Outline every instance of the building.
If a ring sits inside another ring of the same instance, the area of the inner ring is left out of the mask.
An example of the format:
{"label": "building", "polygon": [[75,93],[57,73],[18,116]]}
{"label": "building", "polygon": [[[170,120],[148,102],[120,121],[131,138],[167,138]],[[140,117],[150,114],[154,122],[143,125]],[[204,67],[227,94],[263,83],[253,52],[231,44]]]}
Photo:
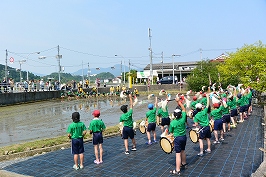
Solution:
{"label": "building", "polygon": [[[185,78],[190,74],[193,69],[197,67],[198,63],[199,62],[194,61],[190,62],[182,62],[166,63],[152,64],[153,76],[158,78],[159,79],[160,79],[165,76],[172,76],[173,74],[173,67],[174,69],[174,74],[178,79],[179,83],[181,78],[183,83],[184,79]],[[138,75],[138,78],[149,78],[150,74],[150,64],[148,64],[144,69],[144,71]],[[139,75],[142,75],[142,77],[139,77]]]}

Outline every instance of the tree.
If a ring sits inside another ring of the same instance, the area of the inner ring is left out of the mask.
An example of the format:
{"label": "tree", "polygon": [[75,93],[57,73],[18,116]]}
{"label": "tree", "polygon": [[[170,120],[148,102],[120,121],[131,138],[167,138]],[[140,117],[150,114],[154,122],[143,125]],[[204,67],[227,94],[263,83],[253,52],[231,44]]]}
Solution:
{"label": "tree", "polygon": [[208,86],[210,85],[210,81],[213,83],[219,82],[218,71],[217,67],[216,66],[220,63],[213,62],[209,62],[211,61],[208,60],[199,62],[197,66],[186,79],[186,81],[188,84],[188,89],[195,91],[200,91],[202,88],[202,86]]}
{"label": "tree", "polygon": [[218,71],[222,74],[221,77],[226,81],[230,83],[235,85],[239,83],[244,84],[245,87],[250,86],[258,92],[259,98],[262,92],[266,90],[266,46],[260,41],[256,43],[251,45],[245,45],[239,49],[235,52],[229,53],[228,59],[226,59],[224,63],[218,66]]}

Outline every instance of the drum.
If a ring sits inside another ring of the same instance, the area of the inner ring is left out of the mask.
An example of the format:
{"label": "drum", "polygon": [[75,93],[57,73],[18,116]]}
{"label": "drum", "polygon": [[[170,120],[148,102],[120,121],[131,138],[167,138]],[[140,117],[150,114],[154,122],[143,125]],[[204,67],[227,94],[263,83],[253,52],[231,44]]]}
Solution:
{"label": "drum", "polygon": [[156,119],[156,124],[159,126],[161,123],[161,117],[157,116]]}
{"label": "drum", "polygon": [[210,129],[211,134],[212,133],[214,129],[214,120],[211,119],[209,123]]}
{"label": "drum", "polygon": [[140,122],[139,127],[140,132],[143,134],[147,133],[146,132],[146,130],[148,122],[143,120],[144,121]]}
{"label": "drum", "polygon": [[192,128],[189,132],[189,134],[190,138],[193,143],[197,143],[199,140],[199,128]]}
{"label": "drum", "polygon": [[187,112],[187,116],[191,119],[193,119],[193,110],[191,110]]}
{"label": "drum", "polygon": [[174,114],[172,113],[168,115],[170,116],[169,117],[171,121],[175,119]]}
{"label": "drum", "polygon": [[122,137],[123,130],[124,124],[123,126],[123,122],[120,122],[119,127],[119,129],[121,137]]}
{"label": "drum", "polygon": [[160,145],[163,151],[168,154],[172,153],[174,146],[174,137],[172,135],[168,135],[164,137],[161,137],[160,140]]}

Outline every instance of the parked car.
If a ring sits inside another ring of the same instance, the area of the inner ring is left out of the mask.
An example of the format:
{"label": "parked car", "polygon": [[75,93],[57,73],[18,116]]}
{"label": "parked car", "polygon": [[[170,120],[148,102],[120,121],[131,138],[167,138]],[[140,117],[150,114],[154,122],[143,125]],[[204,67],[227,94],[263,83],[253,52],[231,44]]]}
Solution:
{"label": "parked car", "polygon": [[[157,84],[173,84],[173,76],[166,76],[162,78],[158,81],[157,80]],[[175,77],[174,84],[177,84],[178,80],[176,76]]]}

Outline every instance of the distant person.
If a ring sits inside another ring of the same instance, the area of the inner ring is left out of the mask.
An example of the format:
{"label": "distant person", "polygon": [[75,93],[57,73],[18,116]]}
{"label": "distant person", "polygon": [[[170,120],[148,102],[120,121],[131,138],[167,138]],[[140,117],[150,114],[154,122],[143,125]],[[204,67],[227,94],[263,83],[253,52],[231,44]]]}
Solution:
{"label": "distant person", "polygon": [[95,157],[96,159],[94,161],[95,164],[99,164],[103,163],[102,157],[103,155],[103,146],[102,148],[103,141],[103,137],[102,133],[106,128],[106,127],[103,121],[99,119],[100,115],[100,111],[98,110],[94,110],[92,114],[94,117],[92,121],[91,121],[88,129],[90,130],[90,134],[93,134],[93,141]]}
{"label": "distant person", "polygon": [[[80,122],[80,116],[79,112],[73,112],[72,114],[72,118],[73,122],[69,125],[67,130],[68,136],[71,140],[71,149],[72,153],[74,156],[74,163],[73,168],[76,170],[81,169],[85,166],[83,166],[84,158],[84,146],[83,137],[85,136],[86,132],[86,127],[84,123],[82,122]],[[78,164],[78,157],[80,161],[80,164]]]}
{"label": "distant person", "polygon": [[133,103],[132,96],[130,93],[128,96],[130,100],[130,108],[128,111],[128,106],[126,105],[122,105],[120,108],[123,113],[120,118],[120,123],[122,123],[124,127],[123,126],[122,135],[122,139],[124,139],[125,153],[127,155],[129,154],[128,143],[128,136],[132,141],[132,143],[133,145],[131,150],[134,151],[136,151],[136,141],[134,137],[133,122],[132,116],[133,112]]}

